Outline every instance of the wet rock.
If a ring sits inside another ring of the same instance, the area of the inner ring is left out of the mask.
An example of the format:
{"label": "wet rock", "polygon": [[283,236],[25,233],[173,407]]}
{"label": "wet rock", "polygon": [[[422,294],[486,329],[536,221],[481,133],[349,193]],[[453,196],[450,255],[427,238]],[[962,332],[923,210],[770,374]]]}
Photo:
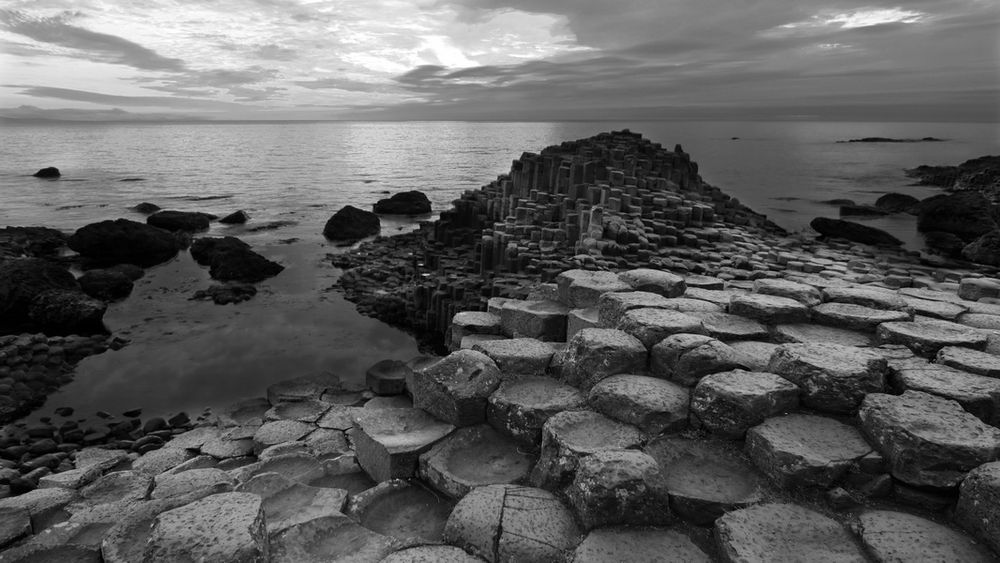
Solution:
{"label": "wet rock", "polygon": [[380,222],[378,216],[373,213],[348,205],[337,211],[327,222],[322,232],[326,238],[337,241],[352,241],[379,234],[380,228]]}
{"label": "wet rock", "polygon": [[147,214],[151,214],[161,210],[161,207],[155,204],[148,202],[142,202],[130,208],[133,210],[140,213]]}
{"label": "wet rock", "polygon": [[51,334],[88,334],[104,332],[103,316],[107,308],[106,302],[88,296],[79,290],[50,289],[40,293],[33,298],[29,307],[28,316],[32,323],[45,332]]}
{"label": "wet rock", "polygon": [[994,560],[990,552],[967,536],[946,526],[918,516],[902,512],[885,510],[869,510],[861,513],[858,518],[858,531],[864,545],[878,562],[928,560],[973,562],[986,563]]}
{"label": "wet rock", "polygon": [[221,493],[163,513],[157,516],[143,555],[143,561],[156,562],[174,562],[184,560],[225,562],[266,561],[269,553],[262,501],[259,496],[247,493]]}
{"label": "wet rock", "polygon": [[888,193],[879,197],[875,202],[875,207],[891,213],[910,213],[915,214],[920,200],[907,194],[895,193]]}
{"label": "wet rock", "polygon": [[257,288],[251,284],[241,283],[228,283],[224,284],[215,284],[206,289],[196,291],[191,298],[193,300],[210,300],[219,305],[224,305],[240,303],[248,300],[254,297],[257,293]]}
{"label": "wet rock", "polygon": [[255,433],[253,437],[255,453],[259,454],[261,451],[270,446],[286,442],[293,442],[305,437],[308,434],[315,429],[315,425],[308,423],[291,420],[278,420],[264,423]]}
{"label": "wet rock", "polygon": [[211,237],[202,237],[194,241],[191,246],[191,254],[199,264],[210,266],[210,275],[214,280],[249,283],[255,283],[276,275],[283,271],[284,267],[267,259],[251,250],[247,244],[234,237],[215,238]]}
{"label": "wet rock", "polygon": [[243,224],[247,222],[250,217],[246,212],[242,210],[238,210],[220,219],[219,222],[223,224]]}
{"label": "wet rock", "polygon": [[855,222],[819,217],[810,221],[810,226],[824,237],[841,238],[864,244],[886,246],[897,246],[902,245],[902,241],[882,230]]}
{"label": "wet rock", "polygon": [[341,515],[347,500],[347,491],[342,489],[314,487],[302,484],[275,472],[267,472],[256,475],[238,487],[237,491],[259,495],[262,499],[267,531],[268,535],[273,535],[291,527],[317,518]]}
{"label": "wet rock", "polygon": [[147,217],[146,224],[173,232],[177,231],[192,232],[207,230],[214,216],[208,214],[197,212],[190,212],[167,210],[160,210]]}
{"label": "wet rock", "polygon": [[836,521],[811,510],[792,504],[764,504],[726,513],[716,522],[715,537],[724,560],[731,561],[829,561],[861,563],[867,561],[848,531]]}
{"label": "wet rock", "polygon": [[520,451],[517,444],[487,425],[478,425],[460,429],[436,444],[419,458],[419,473],[422,479],[439,491],[454,498],[462,498],[473,488],[485,485],[519,483],[526,480],[533,459]]}
{"label": "wet rock", "polygon": [[674,310],[653,308],[640,308],[630,310],[622,315],[615,328],[637,338],[647,349],[652,347],[670,335],[681,333],[695,334],[706,332],[701,322],[698,318]]}
{"label": "wet rock", "polygon": [[398,360],[381,360],[366,370],[366,384],[368,388],[378,395],[398,395],[405,392],[407,377],[412,375],[412,371],[405,363]]}
{"label": "wet rock", "polygon": [[419,456],[430,449],[432,445],[452,432],[455,426],[437,420],[419,408],[411,409],[363,409],[355,415],[356,426],[349,434],[356,448],[358,462],[373,480],[379,482],[397,478],[405,479],[413,475],[416,470]]}
{"label": "wet rock", "polygon": [[769,363],[768,371],[775,373],[796,384],[802,389],[801,401],[804,405],[827,412],[848,413],[855,411],[867,393],[880,392],[884,389],[887,369],[887,362],[883,356],[868,349],[830,344],[785,344],[776,349]]}
{"label": "wet rock", "polygon": [[455,426],[467,426],[485,421],[486,403],[487,398],[498,386],[502,377],[494,361],[482,353],[470,350],[461,350],[453,353],[422,370],[415,372],[410,387],[410,392],[414,401],[414,405]]}
{"label": "wet rock", "polygon": [[561,273],[557,276],[556,281],[558,287],[560,302],[571,308],[584,308],[596,306],[602,293],[617,291],[633,291],[631,285],[612,272],[577,270],[569,270]]}
{"label": "wet rock", "polygon": [[746,451],[756,466],[777,485],[783,488],[828,487],[840,481],[856,461],[870,453],[873,449],[856,429],[829,418],[810,415],[793,414],[769,419],[747,431]]}
{"label": "wet rock", "polygon": [[61,176],[59,169],[55,167],[48,167],[37,170],[33,175],[34,177],[41,178],[57,178]]}
{"label": "wet rock", "polygon": [[162,263],[175,256],[179,248],[177,240],[169,231],[148,225],[124,219],[89,224],[79,229],[67,239],[67,245],[73,250],[97,263],[110,265],[124,263],[147,267]]}
{"label": "wet rock", "polygon": [[588,401],[594,409],[613,419],[630,424],[651,435],[682,430],[687,426],[688,416],[689,390],[672,382],[656,378],[638,375],[617,374],[604,379],[591,388]]}
{"label": "wet rock", "polygon": [[1000,552],[1000,461],[984,464],[972,470],[962,481],[959,498],[955,511],[955,520],[969,532],[988,545],[996,552]]}
{"label": "wet rock", "polygon": [[566,557],[579,541],[579,531],[569,510],[552,494],[540,489],[511,485],[493,485],[474,489],[458,503],[448,520],[444,534],[444,541],[462,548],[491,562],[508,561],[556,561]]}
{"label": "wet rock", "polygon": [[922,232],[934,231],[951,233],[968,242],[997,228],[995,218],[990,214],[991,204],[980,192],[964,191],[938,195],[922,200],[918,207],[917,229]]}
{"label": "wet rock", "polygon": [[500,387],[488,398],[487,419],[491,426],[521,443],[536,448],[541,444],[542,427],[551,416],[563,411],[577,409],[586,404],[586,396],[574,387],[559,382],[549,377],[529,376],[501,383]]}
{"label": "wet rock", "polygon": [[963,410],[958,403],[918,391],[906,391],[900,397],[877,393],[866,396],[859,412],[862,429],[879,451],[889,459],[892,474],[896,478],[913,486],[950,487],[958,485],[969,470],[1000,457],[1000,430],[988,425]]}
{"label": "wet rock", "polygon": [[174,474],[165,473],[155,477],[151,498],[158,499],[173,497],[198,492],[207,495],[232,491],[236,482],[227,472],[214,468],[196,468]]}
{"label": "wet rock", "polygon": [[21,258],[0,262],[0,312],[3,316],[3,324],[14,324],[26,321],[33,301],[41,294],[50,290],[58,290],[71,291],[78,290],[77,282],[69,271],[51,262],[38,258]]}
{"label": "wet rock", "polygon": [[395,540],[386,536],[370,531],[346,516],[326,516],[295,525],[279,533],[271,539],[270,561],[274,563],[325,563],[333,561],[379,561],[400,547]]}
{"label": "wet rock", "polygon": [[605,377],[615,374],[642,372],[646,368],[648,354],[646,348],[640,340],[622,331],[613,329],[584,329],[579,332],[568,342],[561,377],[562,381],[586,391]]}
{"label": "wet rock", "polygon": [[666,338],[651,348],[650,356],[650,374],[655,377],[665,378],[688,387],[696,385],[701,378],[709,374],[741,368],[746,368],[744,357],[727,344],[709,337],[697,334],[676,334]]}
{"label": "wet rock", "polygon": [[878,326],[876,334],[880,343],[889,344],[903,344],[910,348],[914,353],[927,357],[933,357],[943,348],[950,346],[962,346],[979,350],[985,348],[989,340],[989,336],[984,331],[945,321],[929,319],[910,322],[887,322]]}
{"label": "wet rock", "polygon": [[683,277],[669,272],[645,268],[630,270],[619,274],[619,278],[637,291],[649,292],[670,298],[679,297],[685,293],[687,287]]}
{"label": "wet rock", "polygon": [[438,495],[424,486],[402,480],[390,480],[352,497],[347,513],[358,521],[366,528],[397,540],[402,543],[408,545],[441,541],[446,521],[453,508],[454,504],[452,500]]}
{"label": "wet rock", "polygon": [[796,300],[781,296],[758,294],[743,294],[733,296],[729,306],[729,313],[749,318],[765,324],[775,324],[809,322],[809,309],[803,304]]}
{"label": "wet rock", "polygon": [[630,561],[637,563],[650,563],[661,560],[666,553],[676,560],[694,563],[708,563],[712,560],[686,536],[679,531],[664,529],[638,529],[630,527],[608,527],[592,530],[575,550],[572,559],[573,563],[602,563],[616,560],[627,552]]}
{"label": "wet rock", "polygon": [[133,280],[123,272],[109,269],[102,270],[90,270],[86,272],[77,280],[84,292],[94,298],[106,301],[113,301],[127,297],[133,289]]}
{"label": "wet rock", "polygon": [[794,409],[798,406],[799,388],[781,376],[772,373],[734,370],[708,375],[700,380],[691,396],[692,418],[711,432],[727,438],[741,439],[748,429],[763,422],[767,418]]}
{"label": "wet rock", "polygon": [[518,375],[545,375],[556,349],[549,344],[532,338],[515,338],[504,340],[494,340],[478,343],[471,349],[484,354],[493,360],[505,378]]}
{"label": "wet rock", "polygon": [[431,213],[431,203],[425,194],[417,190],[395,193],[389,198],[379,200],[373,207],[374,213],[379,214],[410,215],[418,215]]}
{"label": "wet rock", "polygon": [[948,366],[971,373],[994,378],[1000,378],[1000,356],[968,348],[948,346],[939,350],[936,356],[936,363]]}
{"label": "wet rock", "polygon": [[584,529],[614,525],[661,525],[670,522],[669,499],[666,488],[657,478],[659,470],[656,460],[642,452],[630,450],[598,452],[581,460],[573,481],[566,491],[566,495]]}
{"label": "wet rock", "polygon": [[565,340],[568,308],[556,302],[550,301],[525,301],[514,300],[504,303],[499,313],[503,334],[513,337],[535,338],[539,340],[560,342]]}
{"label": "wet rock", "polygon": [[642,434],[637,428],[613,420],[593,411],[567,411],[551,416],[543,427],[541,455],[531,474],[531,481],[535,486],[555,490],[569,484],[572,480],[581,459],[596,452],[622,450],[638,446],[642,441]]}

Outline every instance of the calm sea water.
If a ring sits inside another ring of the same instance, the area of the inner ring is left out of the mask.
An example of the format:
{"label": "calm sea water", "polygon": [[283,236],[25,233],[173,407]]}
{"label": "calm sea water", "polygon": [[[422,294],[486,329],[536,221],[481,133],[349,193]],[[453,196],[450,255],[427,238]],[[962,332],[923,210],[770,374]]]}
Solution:
{"label": "calm sea water", "polygon": [[[331,370],[359,382],[367,366],[383,358],[405,359],[417,353],[412,337],[361,315],[331,290],[339,273],[326,265],[325,253],[340,251],[325,242],[320,233],[327,218],[345,203],[367,208],[386,192],[416,189],[427,192],[437,213],[466,189],[475,189],[504,172],[521,153],[612,129],[629,128],[669,147],[679,142],[699,164],[702,176],[791,231],[805,229],[813,216],[837,216],[837,209],[821,202],[840,197],[871,204],[881,194],[892,190],[926,198],[936,190],[911,186],[902,169],[924,164],[954,164],[980,155],[1000,153],[1000,134],[995,124],[746,122],[498,123],[439,122],[341,123],[72,124],[18,125],[0,127],[0,225],[42,225],[71,230],[97,220],[123,217],[144,220],[128,208],[145,200],[170,209],[206,211],[221,215],[244,208],[253,218],[246,226],[214,225],[209,235],[237,235],[289,269],[261,285],[261,293],[249,303],[224,307],[187,300],[195,290],[209,286],[207,272],[185,255],[149,271],[130,298],[111,307],[105,320],[114,333],[132,339],[129,347],[82,361],[75,381],[51,398],[41,413],[61,405],[114,411],[143,406],[149,414],[196,408],[261,394],[268,383],[292,376]],[[901,144],[839,144],[835,141],[870,136],[903,138],[940,137],[948,142]],[[916,246],[912,217],[899,216],[872,221]],[[64,175],[58,182],[29,177],[43,166],[58,166]],[[383,220],[383,234],[411,229],[412,220]],[[274,228],[252,231],[263,224]]]}

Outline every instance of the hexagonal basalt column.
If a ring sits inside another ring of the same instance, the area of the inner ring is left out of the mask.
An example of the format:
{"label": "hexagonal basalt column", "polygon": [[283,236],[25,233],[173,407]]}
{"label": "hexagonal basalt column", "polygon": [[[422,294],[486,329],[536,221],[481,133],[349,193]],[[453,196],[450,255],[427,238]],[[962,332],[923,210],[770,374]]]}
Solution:
{"label": "hexagonal basalt column", "polygon": [[593,411],[568,411],[551,416],[543,428],[543,434],[541,455],[531,475],[532,485],[554,490],[569,484],[575,475],[580,459],[596,452],[622,450],[638,446],[642,441],[642,434],[637,428],[613,420]]}
{"label": "hexagonal basalt column", "polygon": [[566,490],[566,495],[584,529],[623,524],[642,526],[667,524],[671,519],[668,496],[665,485],[657,478],[659,468],[655,459],[637,450],[598,452],[581,460],[573,482]]}
{"label": "hexagonal basalt column", "polygon": [[887,363],[883,356],[869,349],[831,344],[787,344],[778,347],[770,359],[768,371],[778,374],[799,386],[803,391],[801,400],[804,405],[828,412],[849,413],[857,409],[866,394],[884,391]]}
{"label": "hexagonal basalt column", "polygon": [[798,404],[799,388],[784,378],[773,373],[734,370],[707,375],[695,387],[691,400],[692,417],[701,425],[713,433],[732,439],[741,439],[748,429],[777,414],[796,408]]}
{"label": "hexagonal basalt column", "polygon": [[575,335],[567,345],[561,377],[564,381],[585,391],[601,380],[608,376],[620,373],[632,373],[644,371],[647,363],[647,349],[638,339],[622,331],[613,329],[584,329]]}
{"label": "hexagonal basalt column", "polygon": [[421,370],[414,373],[410,389],[415,407],[421,408],[441,419],[456,426],[467,426],[485,421],[486,399],[500,384],[501,374],[494,361],[484,354],[471,350],[460,350]]}
{"label": "hexagonal basalt column", "polygon": [[349,432],[357,452],[358,462],[374,481],[384,481],[395,478],[409,478],[415,472],[419,455],[428,450],[431,446],[454,430],[454,426],[436,419],[420,409],[363,409],[355,415],[356,427]]}
{"label": "hexagonal basalt column", "polygon": [[536,449],[540,446],[543,426],[550,417],[560,412],[577,409],[586,404],[586,396],[576,388],[547,377],[522,377],[516,380],[503,382],[500,387],[488,398],[487,419],[491,426],[532,449]]}

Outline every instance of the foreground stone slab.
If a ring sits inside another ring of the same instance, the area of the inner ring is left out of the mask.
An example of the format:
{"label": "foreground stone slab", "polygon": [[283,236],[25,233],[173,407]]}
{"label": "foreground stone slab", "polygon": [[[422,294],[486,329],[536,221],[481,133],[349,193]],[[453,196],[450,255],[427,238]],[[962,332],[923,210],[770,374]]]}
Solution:
{"label": "foreground stone slab", "polygon": [[295,378],[283,381],[269,386],[267,390],[267,399],[272,406],[280,403],[307,400],[319,400],[325,393],[335,393],[343,390],[343,383],[334,375],[315,375]]}
{"label": "foreground stone slab", "polygon": [[827,343],[847,346],[866,347],[872,345],[874,339],[871,335],[853,330],[817,324],[801,324],[786,324],[775,326],[772,335],[775,341],[781,343],[806,343],[823,344]]}
{"label": "foreground stone slab", "polygon": [[994,378],[1000,378],[1000,356],[968,348],[951,346],[942,348],[937,354],[935,362],[971,373]]}
{"label": "foreground stone slab", "polygon": [[608,376],[620,373],[633,373],[645,370],[647,359],[647,349],[640,340],[622,331],[613,329],[584,329],[577,333],[567,344],[561,377],[564,382],[587,391],[598,382]]}
{"label": "foreground stone slab", "polygon": [[29,511],[22,508],[4,508],[0,510],[0,550],[14,542],[32,533],[31,519]]}
{"label": "foreground stone slab", "polygon": [[1000,553],[1000,462],[992,462],[984,464],[970,472],[961,485],[959,500],[955,510],[955,520],[976,537],[991,547],[995,552]]}
{"label": "foreground stone slab", "polygon": [[[106,505],[114,508],[114,514],[109,517],[98,515],[97,520],[109,519],[115,524],[107,530],[101,542],[101,552],[106,563],[131,563],[135,561],[142,561],[143,554],[155,523],[157,516],[169,510],[185,506],[203,498],[197,493],[127,505],[118,504]],[[73,520],[77,520],[79,515],[74,515]]]}
{"label": "foreground stone slab", "polygon": [[709,525],[726,512],[761,502],[763,498],[765,480],[736,447],[729,443],[707,440],[682,438],[673,436],[663,436],[652,441],[643,450],[655,459],[660,469],[658,479],[664,484],[670,496],[670,506],[674,513],[684,519],[697,525]]}
{"label": "foreground stone slab", "polygon": [[738,353],[730,346],[718,340],[700,334],[676,334],[666,338],[651,348],[650,356],[650,374],[655,377],[669,379],[681,385],[690,387],[696,385],[701,378],[709,374],[747,367],[744,355]]}
{"label": "foreground stone slab", "polygon": [[532,448],[537,448],[541,445],[542,428],[546,421],[556,413],[579,408],[586,404],[587,397],[576,388],[547,377],[522,377],[516,380],[503,382],[500,386],[488,399],[487,420],[492,427],[519,442]]}
{"label": "foreground stone slab", "polygon": [[279,533],[271,539],[270,562],[275,563],[325,563],[345,561],[379,561],[401,547],[396,540],[374,532],[367,529],[346,516],[326,516],[295,525]]}
{"label": "foreground stone slab", "polygon": [[919,391],[956,401],[967,411],[986,423],[1000,427],[1000,379],[967,373],[944,365],[931,363],[914,367],[903,367],[893,370],[890,376],[891,385],[894,390],[900,393],[910,390]]}
{"label": "foreground stone slab", "polygon": [[784,279],[761,279],[754,282],[754,292],[765,295],[771,295],[783,297],[795,300],[809,307],[812,307],[822,302],[822,296],[819,290],[813,286]]}
{"label": "foreground stone slab", "polygon": [[523,337],[556,342],[564,341],[566,336],[567,316],[570,308],[557,302],[544,300],[538,301],[527,301],[513,300],[504,303],[500,311],[502,331],[507,336],[519,338]]}
{"label": "foreground stone slab", "polygon": [[432,445],[452,432],[455,426],[436,419],[420,409],[392,409],[362,410],[355,416],[356,426],[349,434],[356,448],[358,461],[372,479],[379,482],[397,478],[402,479],[411,477],[415,472],[419,455],[428,450]]}
{"label": "foreground stone slab", "polygon": [[390,480],[352,497],[348,511],[348,514],[366,528],[383,535],[393,538],[406,545],[412,545],[424,543],[436,543],[442,541],[445,524],[454,506],[454,502],[449,498],[438,495],[426,487],[401,480]]}
{"label": "foreground stone slab", "polygon": [[588,400],[592,407],[610,418],[634,425],[644,432],[653,435],[681,430],[687,427],[688,421],[689,392],[686,388],[662,379],[638,375],[619,374],[611,376],[601,381],[591,389]]}
{"label": "foreground stone slab", "polygon": [[861,563],[867,561],[848,531],[834,520],[811,510],[792,504],[764,504],[726,513],[716,523],[715,536],[724,561],[828,561]]}
{"label": "foreground stone slab", "polygon": [[214,468],[198,468],[174,474],[163,473],[155,478],[153,491],[150,496],[154,499],[173,497],[198,491],[202,491],[205,495],[232,491],[236,480],[227,472]]}
{"label": "foreground stone slab", "polygon": [[579,541],[579,531],[569,510],[552,494],[540,489],[511,485],[492,485],[474,489],[457,504],[446,524],[444,538],[447,543],[460,547],[491,562],[512,561],[562,561]]}
{"label": "foreground stone slab", "polygon": [[799,414],[793,414],[771,418],[747,431],[746,451],[756,466],[781,488],[802,488],[811,487],[826,488],[841,480],[856,461],[871,453],[873,449],[857,430],[830,418]]}
{"label": "foreground stone slab", "polygon": [[917,354],[926,357],[933,357],[943,348],[950,346],[960,346],[980,350],[984,349],[987,345],[989,340],[988,336],[984,331],[945,321],[937,320],[920,320],[912,322],[890,322],[879,325],[877,335],[879,342],[889,344],[904,344]]}
{"label": "foreground stone slab", "polygon": [[809,318],[809,308],[800,302],[786,297],[748,293],[749,294],[734,295],[730,301],[729,313],[749,318],[765,324],[778,324],[808,322]]}
{"label": "foreground stone slab", "polygon": [[380,563],[480,563],[484,560],[456,547],[443,545],[429,545],[409,548],[395,552],[384,559]]}
{"label": "foreground stone slab", "polygon": [[606,527],[591,531],[575,550],[572,559],[573,563],[603,563],[619,560],[626,553],[629,561],[635,563],[656,563],[664,560],[665,554],[675,561],[681,561],[693,563],[708,563],[712,560],[686,536],[681,532],[662,528],[644,529],[629,527]]}
{"label": "foreground stone slab", "polygon": [[639,308],[630,310],[622,315],[615,327],[638,339],[646,348],[650,348],[670,335],[681,333],[700,334],[706,332],[699,318],[674,310],[654,308]]}
{"label": "foreground stone slab", "polygon": [[700,319],[707,334],[712,337],[723,341],[767,339],[769,335],[766,327],[757,321],[743,317],[726,313],[707,313],[696,315]]}
{"label": "foreground stone slab", "polygon": [[499,315],[488,312],[470,311],[464,311],[455,314],[452,319],[450,330],[451,351],[457,349],[464,337],[472,335],[501,335],[501,321]]}
{"label": "foreground stone slab", "polygon": [[988,550],[976,543],[968,536],[946,526],[918,516],[901,512],[885,510],[868,510],[859,515],[859,534],[864,544],[877,562],[936,561],[957,561],[973,563],[987,563],[995,560]]}
{"label": "foreground stone slab", "polygon": [[969,471],[980,465],[1000,458],[1000,429],[990,426],[963,410],[958,403],[918,391],[907,391],[900,396],[872,394],[866,397],[859,412],[859,418],[865,433],[881,453],[889,459],[892,476],[914,486],[951,487],[958,485]]}
{"label": "foreground stone slab", "polygon": [[273,535],[288,528],[320,517],[340,515],[346,503],[348,492],[342,489],[317,487],[308,486],[274,472],[258,474],[240,486],[236,491],[256,494],[262,497],[268,535]]}
{"label": "foreground stone slab", "polygon": [[599,324],[606,328],[615,328],[625,313],[634,309],[645,308],[668,308],[669,300],[661,294],[644,291],[628,291],[626,292],[618,292],[606,293],[600,296],[597,306]]}
{"label": "foreground stone slab", "polygon": [[472,349],[484,354],[494,361],[496,365],[502,373],[501,377],[511,377],[519,375],[544,375],[548,368],[555,350],[552,345],[532,338],[513,338],[515,339],[495,340],[477,343]]}
{"label": "foreground stone slab", "polygon": [[533,459],[521,451],[516,443],[486,424],[460,429],[438,443],[419,458],[419,473],[421,478],[439,491],[454,498],[462,498],[475,487],[496,484],[518,483],[527,479]]}
{"label": "foreground stone slab", "polygon": [[620,279],[618,275],[612,272],[577,270],[569,270],[563,272],[556,277],[560,302],[572,308],[583,308],[597,306],[600,295],[608,292],[623,291],[632,291],[632,285]]}
{"label": "foreground stone slab", "polygon": [[660,525],[668,523],[671,519],[667,490],[662,481],[657,478],[659,470],[656,460],[644,453],[634,450],[598,452],[581,460],[573,481],[566,491],[566,496],[584,529],[613,525]]}
{"label": "foreground stone slab", "polygon": [[665,271],[646,268],[641,268],[619,273],[619,278],[636,290],[654,293],[668,297],[678,297],[686,292],[686,284],[684,278],[675,274]]}
{"label": "foreground stone slab", "polygon": [[770,360],[768,370],[785,378],[799,386],[803,391],[801,400],[804,405],[827,412],[850,413],[857,409],[866,394],[884,391],[887,363],[883,356],[869,349],[829,344],[786,344],[777,348]]}
{"label": "foreground stone slab", "polygon": [[494,361],[483,353],[471,350],[461,350],[450,354],[436,363],[414,374],[410,390],[415,406],[455,426],[466,426],[480,423],[485,420],[486,398],[498,387],[502,376]]}
{"label": "foreground stone slab", "polygon": [[798,387],[779,375],[766,372],[753,372],[742,370],[733,370],[709,375],[699,381],[692,394],[690,406],[694,420],[711,432],[727,438],[741,439],[748,429],[777,414],[796,408],[800,391]]}
{"label": "foreground stone slab", "polygon": [[261,498],[257,495],[246,493],[224,493],[211,496],[191,504],[162,513],[157,517],[143,555],[143,561],[153,562],[204,561],[241,563],[248,561],[267,561],[269,550]]}
{"label": "foreground stone slab", "polygon": [[880,309],[849,303],[827,302],[812,308],[812,317],[815,322],[826,325],[865,332],[874,332],[880,323],[891,322],[904,322],[912,320],[912,314],[905,311]]}
{"label": "foreground stone slab", "polygon": [[564,487],[572,481],[580,460],[589,455],[602,451],[622,450],[638,446],[642,441],[642,434],[637,428],[613,420],[593,411],[567,411],[552,416],[544,425],[540,458],[532,471],[530,478],[533,485],[552,490]]}
{"label": "foreground stone slab", "polygon": [[254,448],[254,452],[259,455],[263,450],[271,446],[287,442],[293,442],[305,437],[317,427],[313,424],[291,420],[279,420],[265,423],[256,431],[253,437]]}
{"label": "foreground stone slab", "polygon": [[823,289],[823,296],[825,301],[830,302],[850,304],[876,309],[902,311],[912,314],[912,310],[903,297],[891,290],[871,287],[828,287]]}

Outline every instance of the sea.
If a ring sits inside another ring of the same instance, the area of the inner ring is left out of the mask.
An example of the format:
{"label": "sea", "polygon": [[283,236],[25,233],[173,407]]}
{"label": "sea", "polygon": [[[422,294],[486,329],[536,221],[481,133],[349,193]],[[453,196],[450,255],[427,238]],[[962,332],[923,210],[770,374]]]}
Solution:
{"label": "sea", "polygon": [[[143,201],[163,208],[224,214],[243,209],[252,219],[244,226],[213,225],[207,236],[238,236],[266,256],[287,266],[280,275],[260,284],[260,292],[251,302],[225,306],[190,299],[194,292],[211,284],[207,271],[184,253],[168,263],[149,269],[130,297],[110,306],[104,321],[113,334],[128,341],[124,348],[84,359],[77,367],[74,380],[49,397],[33,417],[45,416],[57,407],[70,406],[79,412],[143,410],[145,416],[198,412],[243,398],[263,395],[268,385],[294,376],[333,373],[359,384],[367,368],[381,359],[407,360],[419,353],[413,336],[360,314],[334,289],[340,271],[330,265],[329,254],[345,251],[322,238],[324,222],[344,204],[368,209],[377,200],[397,191],[420,190],[429,196],[435,214],[416,218],[383,218],[382,235],[406,232],[445,209],[465,190],[475,190],[504,173],[521,154],[604,131],[629,129],[669,148],[679,143],[699,164],[701,176],[791,232],[808,231],[809,221],[816,216],[838,217],[838,207],[825,202],[842,198],[869,205],[887,191],[923,198],[940,192],[937,188],[914,185],[903,170],[923,164],[952,165],[986,154],[1000,154],[1000,128],[995,124],[945,123],[674,121],[669,122],[263,122],[3,124],[0,128],[0,226],[49,226],[69,232],[91,222],[122,217],[143,222],[144,216],[129,209]],[[912,215],[860,219],[894,234],[914,250],[922,247]],[[896,143],[838,143],[862,137],[941,138],[942,142]],[[57,181],[32,178],[33,171],[55,165],[63,174]]]}

